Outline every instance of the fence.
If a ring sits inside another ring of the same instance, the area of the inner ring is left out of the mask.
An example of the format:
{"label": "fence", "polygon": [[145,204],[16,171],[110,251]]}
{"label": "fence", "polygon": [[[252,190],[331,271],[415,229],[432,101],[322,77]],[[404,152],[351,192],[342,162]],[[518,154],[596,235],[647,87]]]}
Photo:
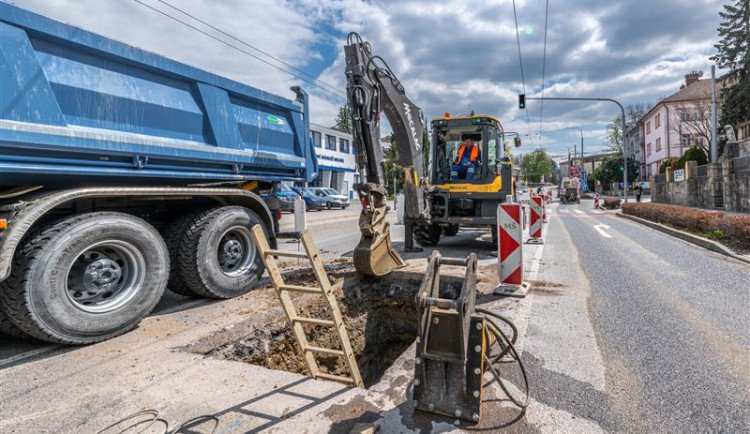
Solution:
{"label": "fence", "polygon": [[701,178],[709,177],[708,176],[708,165],[702,165],[700,166],[696,166],[696,177]]}
{"label": "fence", "polygon": [[736,158],[731,161],[733,168],[733,172],[738,173],[750,172],[750,156]]}
{"label": "fence", "polygon": [[654,182],[658,184],[662,183],[666,183],[666,175],[665,173],[661,173],[661,174],[654,175]]}

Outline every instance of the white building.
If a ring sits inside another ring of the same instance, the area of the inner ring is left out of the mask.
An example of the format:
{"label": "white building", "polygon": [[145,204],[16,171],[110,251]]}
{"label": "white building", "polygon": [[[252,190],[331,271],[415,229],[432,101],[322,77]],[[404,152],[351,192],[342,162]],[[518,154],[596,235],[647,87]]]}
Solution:
{"label": "white building", "polygon": [[311,123],[310,127],[312,140],[314,144],[320,172],[319,176],[309,185],[319,187],[330,187],[352,199],[354,195],[353,184],[359,182],[359,175],[356,170],[356,157],[351,134]]}

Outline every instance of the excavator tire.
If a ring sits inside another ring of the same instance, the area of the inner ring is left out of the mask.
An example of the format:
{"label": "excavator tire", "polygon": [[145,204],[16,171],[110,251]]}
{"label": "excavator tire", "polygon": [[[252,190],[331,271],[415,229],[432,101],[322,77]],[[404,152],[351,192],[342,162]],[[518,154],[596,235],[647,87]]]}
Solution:
{"label": "excavator tire", "polygon": [[456,236],[459,231],[460,225],[457,223],[453,223],[446,226],[443,230],[443,234],[446,236]]}
{"label": "excavator tire", "polygon": [[437,245],[440,239],[442,233],[442,229],[440,225],[433,224],[431,225],[415,225],[413,230],[414,238],[421,246],[426,247],[433,246]]}

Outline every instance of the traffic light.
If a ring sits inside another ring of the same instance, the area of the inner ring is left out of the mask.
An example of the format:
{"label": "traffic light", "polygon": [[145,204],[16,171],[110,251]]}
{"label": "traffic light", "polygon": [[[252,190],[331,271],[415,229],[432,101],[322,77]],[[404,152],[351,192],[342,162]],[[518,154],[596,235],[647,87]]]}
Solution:
{"label": "traffic light", "polygon": [[619,168],[622,173],[624,170],[624,166],[620,166]]}
{"label": "traffic light", "polygon": [[522,144],[521,139],[519,137],[515,137],[514,140],[514,146],[516,147],[520,147]]}
{"label": "traffic light", "polygon": [[519,109],[525,109],[525,94],[519,94]]}

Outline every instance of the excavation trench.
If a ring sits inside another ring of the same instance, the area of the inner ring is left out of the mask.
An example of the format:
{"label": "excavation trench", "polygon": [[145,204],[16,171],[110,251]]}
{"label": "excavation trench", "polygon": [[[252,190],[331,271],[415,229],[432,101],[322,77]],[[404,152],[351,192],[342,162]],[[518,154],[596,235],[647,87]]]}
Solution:
{"label": "excavation trench", "polygon": [[[395,272],[385,278],[378,279],[363,277],[349,270],[332,275],[336,296],[365,387],[369,387],[377,383],[392,364],[416,339],[418,323],[416,314],[415,297],[422,282],[423,274],[415,272]],[[230,340],[212,339],[218,346],[200,345],[192,350],[212,357],[245,362],[273,369],[303,374],[309,374],[298,344],[283,313],[279,312],[273,317],[247,328],[247,332]],[[328,348],[340,349],[338,337],[332,327],[305,324],[304,328],[310,345]],[[297,297],[298,315],[330,320],[330,311],[325,300],[319,297]],[[342,357],[317,355],[321,372],[346,376],[349,372]],[[462,279],[452,278],[442,278],[441,295],[454,297],[460,290]],[[294,284],[313,285],[315,280],[310,276],[298,276]]]}

